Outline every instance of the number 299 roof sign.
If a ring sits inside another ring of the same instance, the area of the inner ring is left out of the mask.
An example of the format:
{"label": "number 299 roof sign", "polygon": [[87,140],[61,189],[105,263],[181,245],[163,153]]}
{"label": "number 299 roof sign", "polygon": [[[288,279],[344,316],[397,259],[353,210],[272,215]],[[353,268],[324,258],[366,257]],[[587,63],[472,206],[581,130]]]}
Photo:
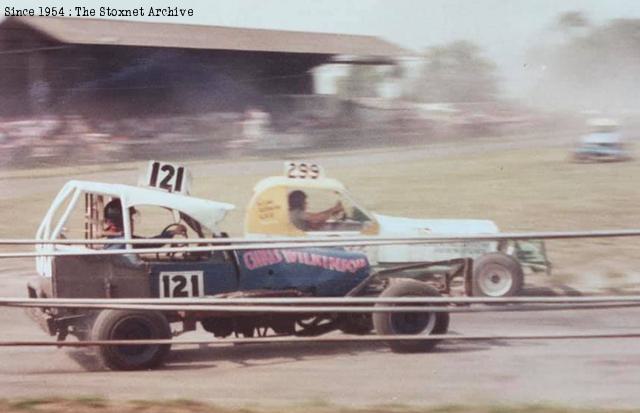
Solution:
{"label": "number 299 roof sign", "polygon": [[306,189],[309,188],[317,188],[331,190],[338,192],[346,191],[345,186],[339,181],[335,179],[322,177],[314,179],[293,179],[282,176],[274,176],[263,179],[254,186],[254,193],[260,193],[268,189],[275,187],[293,187]]}

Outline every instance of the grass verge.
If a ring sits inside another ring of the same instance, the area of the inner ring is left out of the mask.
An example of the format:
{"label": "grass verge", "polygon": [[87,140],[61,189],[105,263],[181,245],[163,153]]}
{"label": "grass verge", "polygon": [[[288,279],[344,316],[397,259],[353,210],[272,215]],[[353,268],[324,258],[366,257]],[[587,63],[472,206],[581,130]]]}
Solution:
{"label": "grass verge", "polygon": [[244,407],[232,408],[186,400],[158,401],[135,401],[121,402],[109,401],[99,398],[78,398],[74,399],[54,398],[45,398],[41,399],[29,399],[0,401],[0,411],[7,413],[37,412],[44,413],[137,413],[145,412],[162,413],[275,413],[285,411],[291,413],[467,413],[625,413],[638,412],[638,409],[588,409],[541,405],[492,405],[486,406],[456,405],[428,406],[382,405],[377,406],[351,407],[341,406],[324,403],[255,407]]}

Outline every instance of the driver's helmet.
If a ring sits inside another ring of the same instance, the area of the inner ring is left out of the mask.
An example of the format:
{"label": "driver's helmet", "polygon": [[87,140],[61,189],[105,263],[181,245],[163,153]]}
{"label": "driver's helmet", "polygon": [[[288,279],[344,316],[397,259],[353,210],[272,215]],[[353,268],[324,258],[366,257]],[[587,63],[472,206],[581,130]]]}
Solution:
{"label": "driver's helmet", "polygon": [[[119,198],[115,198],[108,202],[105,206],[103,212],[104,219],[110,221],[114,225],[120,228],[124,227],[123,226],[123,212],[121,200]],[[134,207],[130,207],[129,210],[131,216],[134,216],[137,212]]]}

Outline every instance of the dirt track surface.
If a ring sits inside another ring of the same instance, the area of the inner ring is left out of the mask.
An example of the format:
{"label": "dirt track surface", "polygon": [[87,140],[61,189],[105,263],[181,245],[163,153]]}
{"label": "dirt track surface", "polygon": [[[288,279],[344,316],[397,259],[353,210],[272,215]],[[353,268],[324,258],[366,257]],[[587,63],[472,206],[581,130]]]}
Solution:
{"label": "dirt track surface", "polygon": [[[321,153],[306,155],[307,159],[320,159],[325,168],[357,166],[381,162],[395,162],[446,156],[453,154],[470,154],[490,151],[536,147],[570,146],[576,139],[576,134],[561,133],[556,136],[548,134],[536,134],[521,136],[494,138],[479,138],[473,141],[442,143],[438,143],[415,148],[396,148],[392,151],[380,149],[363,152],[359,151],[342,153]],[[201,175],[224,175],[232,171],[237,175],[244,175],[258,174],[267,176],[281,170],[283,159],[296,158],[299,154],[278,153],[274,160],[270,160],[268,156],[260,160],[252,159],[232,160],[217,160],[209,162],[195,162],[189,165],[195,179]],[[55,176],[24,176],[6,171],[0,173],[0,199],[21,197],[61,187],[71,178],[64,172]],[[97,172],[93,172],[86,168],[80,168],[81,173],[75,173],[74,178],[79,179],[136,184],[137,175],[135,171],[145,163],[127,165],[123,167],[116,165],[106,165]]]}
{"label": "dirt track surface", "polygon": [[[636,391],[640,383],[640,348],[634,339],[612,340],[563,340],[505,341],[442,343],[435,352],[426,354],[395,354],[379,343],[246,345],[208,346],[175,346],[164,369],[144,372],[113,372],[96,370],[93,357],[84,351],[49,348],[0,348],[0,398],[41,397],[101,397],[118,400],[191,399],[230,406],[265,405],[284,405],[294,403],[332,403],[342,405],[366,405],[395,403],[413,405],[520,403],[550,403],[570,406],[631,407],[640,405],[640,394]],[[631,333],[639,328],[640,309],[619,310],[502,314],[452,315],[451,332],[458,334],[578,333],[612,331]],[[3,339],[48,339],[20,310],[3,308],[0,312],[0,323],[4,330]],[[26,276],[32,274],[30,262],[15,262],[1,273],[2,291],[13,296],[22,295]],[[187,338],[209,338],[203,331],[181,336]]]}
{"label": "dirt track surface", "polygon": [[[382,344],[300,344],[187,347],[175,347],[164,369],[145,372],[118,372],[96,371],[91,356],[83,352],[51,348],[0,348],[0,398],[43,397],[79,397],[94,396],[115,399],[190,399],[235,406],[262,404],[287,405],[294,403],[333,403],[343,405],[364,405],[396,403],[409,405],[550,403],[578,407],[640,407],[640,347],[634,339],[614,340],[551,340],[442,343],[433,354],[393,354]],[[502,314],[452,315],[451,332],[464,335],[541,333],[636,332],[640,326],[640,310],[620,309],[600,312],[592,311]],[[408,160],[448,155],[468,151],[479,153],[486,150],[541,146],[568,145],[574,136],[560,139],[483,141],[464,147],[444,144],[416,150],[318,157],[327,168],[387,160]],[[70,178],[62,175],[53,177],[0,179],[0,197],[17,198],[59,188]],[[51,340],[19,310],[2,308],[0,312],[3,340]],[[193,165],[194,176],[223,173],[233,166],[235,173],[270,175],[282,167],[279,160],[199,163]],[[24,296],[26,277],[34,274],[32,262],[11,260],[4,263],[0,275],[0,290],[4,296]],[[135,184],[132,167],[120,170],[84,173],[77,178]],[[209,338],[205,333],[195,332],[183,338]]]}

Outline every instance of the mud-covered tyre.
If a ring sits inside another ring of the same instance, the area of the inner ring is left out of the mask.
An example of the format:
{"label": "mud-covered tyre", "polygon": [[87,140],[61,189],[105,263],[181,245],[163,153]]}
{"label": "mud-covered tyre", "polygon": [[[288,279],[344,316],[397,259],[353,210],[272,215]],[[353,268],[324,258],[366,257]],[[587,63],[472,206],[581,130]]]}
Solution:
{"label": "mud-covered tyre", "polygon": [[[169,323],[163,314],[157,312],[147,311],[105,310],[99,313],[94,322],[91,331],[91,340],[132,340],[155,339],[171,339],[171,333]],[[125,345],[99,346],[96,351],[99,360],[104,367],[114,370],[140,370],[156,368],[162,364],[172,346],[168,345]]]}
{"label": "mud-covered tyre", "polygon": [[[397,312],[393,313],[373,313],[373,323],[376,333],[380,335],[422,335],[443,334],[447,332],[449,324],[449,312],[438,312],[404,313]],[[425,283],[414,280],[397,280],[382,292],[380,297],[440,297],[439,291]],[[401,353],[414,352],[423,352],[431,350],[439,341],[430,338],[430,340],[392,341],[387,342],[392,351]],[[389,306],[389,304],[380,303],[375,306]]]}
{"label": "mud-covered tyre", "polygon": [[522,267],[518,261],[512,256],[497,252],[486,254],[475,260],[473,266],[473,287],[472,291],[474,296],[496,297],[503,297],[516,296],[521,292],[524,282],[524,275]]}

